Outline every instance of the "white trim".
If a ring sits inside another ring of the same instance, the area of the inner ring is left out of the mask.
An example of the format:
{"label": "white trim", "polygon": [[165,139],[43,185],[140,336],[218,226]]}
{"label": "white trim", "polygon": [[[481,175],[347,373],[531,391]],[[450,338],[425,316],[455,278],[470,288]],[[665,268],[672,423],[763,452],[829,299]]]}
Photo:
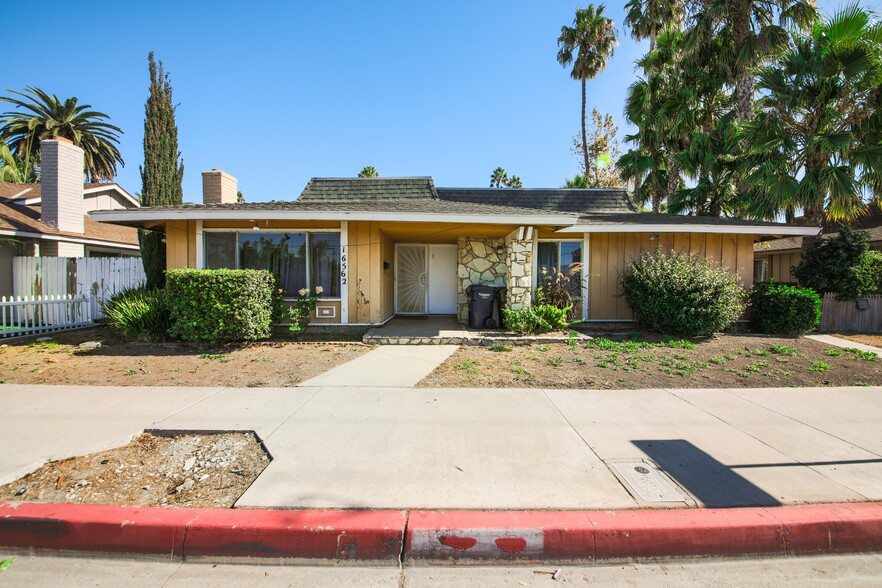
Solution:
{"label": "white trim", "polygon": [[588,320],[588,312],[590,300],[590,236],[587,234],[583,234],[583,253],[582,290],[582,320]]}
{"label": "white trim", "polygon": [[292,226],[293,227],[277,227],[257,229],[251,228],[238,228],[234,227],[214,228],[203,228],[203,233],[210,232],[226,232],[249,233],[263,233],[268,234],[291,233],[340,233],[342,229],[336,228],[325,228],[315,229]]}
{"label": "white trim", "polygon": [[340,252],[341,256],[340,261],[340,282],[340,294],[341,298],[340,305],[340,321],[345,324],[349,322],[349,284],[348,243],[348,221],[342,221],[340,231]]}
{"label": "white trim", "polygon": [[26,187],[21,191],[15,194],[3,199],[3,203],[16,203],[16,200],[20,198],[20,197],[33,189],[33,187]]}
{"label": "white trim", "polygon": [[66,242],[88,245],[93,245],[105,247],[132,250],[140,250],[138,245],[123,244],[118,242],[79,238],[56,235],[4,229],[0,229],[0,235],[5,236],[21,237],[42,240]]}
{"label": "white trim", "polygon": [[821,229],[817,227],[792,226],[732,225],[666,224],[610,224],[608,225],[575,225],[556,230],[556,233],[662,233],[682,232],[703,233],[737,234],[814,236],[819,233]]}
{"label": "white trim", "polygon": [[[337,318],[336,313],[336,306],[322,305],[317,305],[315,309],[315,319],[332,318]],[[331,311],[327,314],[321,315],[320,311],[324,312]]]}
{"label": "white trim", "polygon": [[203,232],[203,221],[197,219],[195,228],[196,242],[196,269],[205,269],[205,258]]}
{"label": "white trim", "polygon": [[96,221],[118,223],[169,220],[248,220],[256,217],[263,220],[351,220],[413,222],[430,222],[533,225],[574,225],[578,219],[572,215],[512,215],[391,212],[339,211],[312,211],[236,209],[206,209],[200,206],[194,206],[192,210],[117,210],[93,211],[89,213]]}

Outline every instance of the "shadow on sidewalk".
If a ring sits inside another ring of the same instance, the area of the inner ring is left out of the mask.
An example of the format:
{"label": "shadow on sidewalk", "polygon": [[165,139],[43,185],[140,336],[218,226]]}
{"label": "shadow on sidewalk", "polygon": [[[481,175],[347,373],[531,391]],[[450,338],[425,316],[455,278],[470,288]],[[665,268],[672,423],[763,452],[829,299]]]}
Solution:
{"label": "shadow on sidewalk", "polygon": [[688,441],[680,439],[669,440],[633,440],[632,443],[641,450],[666,473],[708,508],[763,506],[781,506],[778,500]]}

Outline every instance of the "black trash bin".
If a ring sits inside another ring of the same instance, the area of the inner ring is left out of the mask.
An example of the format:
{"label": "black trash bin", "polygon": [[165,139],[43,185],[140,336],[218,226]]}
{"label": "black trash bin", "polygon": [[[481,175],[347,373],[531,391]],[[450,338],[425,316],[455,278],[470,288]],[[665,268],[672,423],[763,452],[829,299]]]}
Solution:
{"label": "black trash bin", "polygon": [[499,328],[499,314],[498,305],[499,293],[503,287],[480,285],[472,285],[467,288],[467,293],[469,297],[469,327],[478,329],[487,328]]}

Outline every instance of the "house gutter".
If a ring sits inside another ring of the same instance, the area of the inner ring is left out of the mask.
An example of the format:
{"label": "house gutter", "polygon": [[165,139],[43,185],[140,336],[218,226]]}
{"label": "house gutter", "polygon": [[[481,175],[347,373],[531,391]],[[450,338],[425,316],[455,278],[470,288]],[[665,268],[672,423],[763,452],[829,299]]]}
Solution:
{"label": "house gutter", "polygon": [[786,236],[812,236],[817,234],[822,230],[818,227],[787,225],[776,226],[772,225],[713,225],[691,224],[630,224],[571,225],[556,231],[558,233],[676,233],[684,232],[699,233],[734,234],[777,235]]}
{"label": "house gutter", "polygon": [[0,229],[0,236],[18,237],[42,240],[55,241],[115,248],[138,251],[140,247],[137,245],[125,244],[113,241],[106,241],[82,238],[83,239],[63,236],[39,233],[4,229]]}

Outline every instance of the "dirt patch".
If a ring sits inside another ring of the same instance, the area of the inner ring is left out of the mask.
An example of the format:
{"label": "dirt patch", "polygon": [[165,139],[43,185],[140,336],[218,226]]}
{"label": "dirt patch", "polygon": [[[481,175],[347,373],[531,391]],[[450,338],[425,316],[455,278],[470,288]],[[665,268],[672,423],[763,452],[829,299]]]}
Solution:
{"label": "dirt patch", "polygon": [[834,348],[806,338],[776,338],[740,335],[722,335],[713,338],[669,342],[646,336],[627,338],[596,339],[588,344],[580,343],[518,346],[462,347],[417,385],[421,387],[512,387],[617,389],[668,388],[722,388],[812,386],[882,385],[882,363],[876,355]]}
{"label": "dirt patch", "polygon": [[143,433],[125,446],[106,451],[49,462],[38,469],[11,483],[0,487],[0,501],[65,502],[141,506],[211,508],[230,508],[269,463],[269,458],[252,433],[231,433],[166,437]]}
{"label": "dirt patch", "polygon": [[[361,355],[371,348],[360,343],[294,342],[259,342],[241,345],[207,347],[174,342],[155,343],[127,340],[105,327],[53,334],[53,340],[45,343],[25,342],[5,342],[0,345],[0,384],[63,384],[72,385],[282,387],[293,386]],[[101,342],[101,348],[81,349],[78,345],[94,341]]]}
{"label": "dirt patch", "polygon": [[882,348],[882,335],[878,334],[856,333],[830,333],[830,335],[840,338],[868,345]]}

